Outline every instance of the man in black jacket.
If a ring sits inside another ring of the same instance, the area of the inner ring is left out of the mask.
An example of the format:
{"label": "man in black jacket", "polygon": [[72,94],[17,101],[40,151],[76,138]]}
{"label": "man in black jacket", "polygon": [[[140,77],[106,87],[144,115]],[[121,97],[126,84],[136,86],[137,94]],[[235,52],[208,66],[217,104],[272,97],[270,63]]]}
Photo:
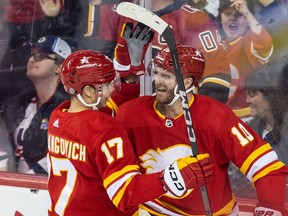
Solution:
{"label": "man in black jacket", "polygon": [[52,36],[47,36],[39,39],[36,43],[32,45],[31,54],[28,61],[26,75],[33,84],[31,88],[27,88],[17,95],[5,101],[2,107],[2,116],[6,125],[10,140],[15,150],[15,163],[11,171],[15,171],[23,173],[30,173],[47,174],[47,163],[46,158],[47,150],[47,129],[49,118],[51,113],[63,100],[68,99],[68,94],[66,94],[60,81],[59,75],[62,64],[65,58],[72,52],[70,46],[65,41],[58,37]]}

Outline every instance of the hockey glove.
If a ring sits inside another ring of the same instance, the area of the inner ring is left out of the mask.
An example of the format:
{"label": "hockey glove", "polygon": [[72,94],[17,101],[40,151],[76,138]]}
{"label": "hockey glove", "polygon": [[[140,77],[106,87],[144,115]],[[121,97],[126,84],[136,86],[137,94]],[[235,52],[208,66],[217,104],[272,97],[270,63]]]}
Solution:
{"label": "hockey glove", "polygon": [[165,190],[169,192],[175,196],[180,197],[184,195],[188,190],[193,188],[203,186],[212,181],[213,177],[213,164],[208,154],[200,154],[195,157],[189,156],[180,159],[175,162],[167,167],[163,172],[163,178],[162,182]]}
{"label": "hockey glove", "polygon": [[131,73],[137,76],[143,75],[145,72],[144,60],[147,49],[149,44],[154,36],[154,32],[147,26],[139,22],[134,29],[132,23],[128,22],[128,23],[124,24],[119,38],[118,36],[116,47],[114,51],[114,58],[113,62],[114,64],[114,68],[119,72],[121,77],[128,77]]}
{"label": "hockey glove", "polygon": [[254,213],[253,215],[256,216],[282,216],[282,213],[276,210],[264,207],[258,206],[260,207],[255,208]]}

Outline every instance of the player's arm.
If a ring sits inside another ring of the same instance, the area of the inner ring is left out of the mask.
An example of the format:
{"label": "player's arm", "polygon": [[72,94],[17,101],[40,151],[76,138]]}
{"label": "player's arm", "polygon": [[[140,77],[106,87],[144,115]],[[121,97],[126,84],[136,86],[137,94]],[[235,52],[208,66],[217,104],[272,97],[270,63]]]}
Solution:
{"label": "player's arm", "polygon": [[[283,216],[288,214],[285,210],[284,205],[286,193],[286,185],[287,167],[285,166],[278,170],[272,172],[268,174],[264,177],[256,181],[254,185],[255,185],[259,202],[257,205],[258,206],[255,210],[255,215],[261,215],[261,212],[266,212],[267,215],[270,215],[277,216],[282,214]],[[273,189],[269,188],[273,185]]]}
{"label": "player's arm", "polygon": [[[123,211],[128,211],[145,202],[156,198],[168,192],[169,193],[181,197],[190,189],[202,186],[212,181],[213,175],[213,164],[209,155],[207,154],[201,154],[196,157],[189,156],[178,160],[162,171],[150,174],[141,174],[139,171],[139,167],[131,144],[123,127],[118,127],[116,131],[111,129],[109,132],[120,135],[117,137],[109,136],[109,139],[101,144],[101,151],[97,151],[98,157],[95,157],[99,166],[99,172],[103,180],[103,185],[106,190],[109,197],[116,207]],[[102,162],[100,164],[100,157]]]}
{"label": "player's arm", "polygon": [[[227,119],[226,126],[223,126],[229,135],[222,136],[221,143],[224,143],[223,148],[227,155],[253,185],[257,191],[259,201],[258,206],[254,211],[260,211],[255,215],[262,215],[259,213],[270,213],[274,211],[273,215],[281,215],[276,212],[278,211],[285,215],[284,211],[286,181],[286,177],[288,173],[288,169],[283,162],[279,161],[277,154],[272,148],[269,143],[265,142],[256,132],[243,122],[233,115],[229,115],[227,111],[226,115]],[[225,134],[225,131],[219,132]]]}
{"label": "player's arm", "polygon": [[[180,159],[170,165],[160,172],[149,174],[139,174],[132,176],[128,179],[125,182],[122,186],[123,190],[123,194],[120,195],[121,191],[116,195],[112,198],[112,202],[119,208],[123,211],[128,210],[132,207],[138,206],[140,204],[159,197],[165,193],[179,197],[184,196],[188,189],[198,188],[211,182],[213,178],[213,164],[208,154],[200,154],[195,157],[189,156]],[[120,200],[114,199],[118,196]]]}
{"label": "player's arm", "polygon": [[123,104],[123,103],[139,96],[140,92],[140,84],[138,81],[139,76],[143,75],[145,72],[144,60],[147,49],[154,35],[153,31],[143,24],[139,23],[133,29],[133,23],[128,22],[123,25],[123,28],[117,40],[117,44],[114,53],[114,57],[113,61],[114,67],[119,73],[121,78],[121,91],[117,94],[111,97],[107,103],[107,107],[104,111],[114,116],[117,112],[119,106]]}

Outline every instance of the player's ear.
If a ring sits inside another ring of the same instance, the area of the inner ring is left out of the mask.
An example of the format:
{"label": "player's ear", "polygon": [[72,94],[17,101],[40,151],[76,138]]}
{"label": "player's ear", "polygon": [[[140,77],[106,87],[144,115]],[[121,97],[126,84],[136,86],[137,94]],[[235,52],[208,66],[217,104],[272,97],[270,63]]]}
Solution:
{"label": "player's ear", "polygon": [[89,98],[91,98],[94,94],[95,96],[95,88],[94,88],[91,86],[87,85],[83,87],[82,92],[82,96]]}

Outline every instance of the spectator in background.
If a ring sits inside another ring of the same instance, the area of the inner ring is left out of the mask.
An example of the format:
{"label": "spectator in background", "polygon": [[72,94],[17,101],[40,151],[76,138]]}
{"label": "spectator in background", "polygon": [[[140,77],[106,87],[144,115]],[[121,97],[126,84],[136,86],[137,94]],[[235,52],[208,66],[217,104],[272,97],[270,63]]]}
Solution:
{"label": "spectator in background", "polygon": [[26,66],[23,68],[13,68],[13,70],[12,71],[8,71],[6,70],[0,73],[0,107],[4,104],[6,100],[19,94],[20,92],[33,88],[33,84],[30,79],[26,76]]}
{"label": "spectator in background", "polygon": [[279,72],[288,61],[288,47],[287,43],[288,27],[288,2],[285,0],[258,0],[259,4],[261,5],[259,13],[260,17],[259,21],[271,35],[273,39],[274,50],[273,54],[270,59],[269,63],[275,68],[276,67]]}
{"label": "spectator in background", "polygon": [[[280,76],[279,83],[281,90],[281,94],[283,101],[284,105],[286,105],[285,108],[285,113],[283,116],[284,119],[282,120],[283,124],[284,122],[286,127],[288,123],[288,105],[287,107],[288,101],[288,66],[288,61],[286,61],[286,63],[282,68]],[[288,160],[287,156],[288,154],[286,153],[286,164],[288,164]],[[285,131],[285,128],[283,127],[282,131],[287,132],[288,130]],[[283,143],[287,142],[285,139],[284,141],[280,141]],[[286,146],[286,151],[287,151],[288,146],[287,148]],[[287,180],[288,182],[288,179]]]}
{"label": "spectator in background", "polygon": [[47,174],[46,156],[47,152],[47,130],[49,118],[52,111],[55,107],[68,97],[60,83],[59,75],[62,63],[67,56],[71,53],[71,48],[65,41],[58,37],[52,36],[47,36],[41,38],[32,45],[31,54],[28,61],[26,76],[32,81],[34,88],[23,91],[18,95],[6,101],[2,108],[2,116],[5,122],[10,138],[11,143],[15,149],[15,170],[9,170],[25,173],[32,173]]}
{"label": "spectator in background", "polygon": [[[288,96],[287,91],[281,87],[280,80],[281,79],[280,73],[275,72],[270,66],[262,70],[252,73],[246,79],[247,102],[251,108],[251,114],[253,118],[252,120],[248,122],[251,128],[255,130],[266,142],[270,143],[273,149],[277,154],[279,159],[288,165],[288,133],[287,135],[288,125],[287,118]],[[242,174],[231,164],[230,170],[230,174],[233,190],[236,196],[251,198],[256,198],[256,194],[254,190]]]}
{"label": "spectator in background", "polygon": [[[14,150],[9,140],[8,134],[5,123],[4,122],[1,115],[0,116],[0,138],[1,136],[0,143],[0,171],[6,171],[11,170],[10,164],[9,162],[13,161],[14,155]],[[10,157],[10,161],[9,159]],[[11,159],[12,157],[12,161]]]}
{"label": "spectator in background", "polygon": [[[49,34],[55,35],[64,39],[70,42],[70,47],[73,43],[77,44],[77,49],[85,48],[83,44],[82,35],[83,32],[81,30],[86,28],[84,21],[84,19],[87,23],[89,11],[89,2],[86,0],[82,1],[68,0],[39,0],[40,6],[45,16],[46,21],[49,26]],[[88,23],[93,26],[96,25],[97,27],[97,21],[94,25],[94,20],[89,20]],[[92,17],[94,15],[94,11],[90,11]],[[90,46],[94,46],[94,44],[90,44]]]}
{"label": "spectator in background", "polygon": [[[288,159],[287,154],[288,156],[287,149],[288,149],[287,144],[288,143],[287,138],[287,134],[288,128],[287,130],[288,118],[288,105],[287,107],[288,101],[287,97],[288,95],[288,60],[287,58],[286,64],[282,67],[281,72],[279,83],[280,83],[281,92],[282,96],[287,96],[282,100],[285,100],[284,104],[286,104],[285,111],[284,119],[282,120],[285,124],[285,127],[282,127],[282,133],[286,135],[283,139],[281,136],[281,141],[279,142],[284,144],[279,148],[285,147],[283,149],[284,149],[282,153],[279,154],[286,158],[285,159],[284,161],[288,167]],[[288,199],[288,188],[286,188],[286,199]],[[286,179],[286,184],[288,187],[288,179]],[[285,146],[284,145],[285,143]]]}
{"label": "spectator in background", "polygon": [[[288,102],[288,96],[284,90],[280,86],[279,81],[280,77],[278,73],[270,69],[271,70],[266,69],[262,71],[256,72],[251,74],[246,80],[247,101],[251,109],[252,120],[247,123],[268,142],[272,145],[275,150],[282,161],[288,164],[288,137],[287,132],[288,122],[285,122],[285,115],[287,114]],[[286,142],[281,143],[281,139],[283,142],[286,137]],[[280,148],[280,150],[276,149]]]}
{"label": "spectator in background", "polygon": [[284,94],[288,92],[288,60],[284,66],[283,66],[281,75],[280,84],[280,85],[284,92],[283,92]]}
{"label": "spectator in background", "polygon": [[223,43],[226,49],[226,54],[229,60],[231,71],[231,84],[229,98],[226,104],[235,112],[237,116],[245,120],[245,118],[250,116],[251,112],[246,102],[245,81],[246,77],[252,72],[261,68],[267,64],[270,56],[272,55],[273,49],[272,38],[260,23],[256,19],[253,14],[254,8],[252,1],[238,0],[221,0],[219,10],[218,21]]}
{"label": "spectator in background", "polygon": [[[64,37],[69,37],[71,40],[76,41],[79,49],[91,49],[103,52],[111,58],[113,58],[113,52],[116,45],[116,41],[113,42],[103,39],[96,38],[99,32],[100,20],[105,23],[105,28],[110,28],[110,26],[117,26],[119,17],[113,9],[115,5],[122,0],[84,0],[80,1],[70,0],[39,0],[42,9],[48,19],[52,20],[54,32],[57,32],[57,35]],[[109,17],[104,22],[101,18],[103,17]],[[115,32],[116,38],[118,33],[116,30]],[[114,19],[116,15],[117,19]]]}
{"label": "spectator in background", "polygon": [[[7,44],[9,43],[9,39],[10,35],[8,27],[4,17],[4,4],[2,0],[0,3],[0,61],[1,61],[5,53],[6,47],[7,49]],[[0,72],[2,72],[1,68],[0,67]]]}
{"label": "spectator in background", "polygon": [[16,67],[25,67],[29,53],[31,48],[30,43],[35,41],[43,35],[43,24],[45,16],[39,4],[38,0],[3,0],[3,14],[5,22],[9,29],[9,40],[8,45],[5,51],[5,55],[1,58],[0,67],[1,70],[11,70]]}

